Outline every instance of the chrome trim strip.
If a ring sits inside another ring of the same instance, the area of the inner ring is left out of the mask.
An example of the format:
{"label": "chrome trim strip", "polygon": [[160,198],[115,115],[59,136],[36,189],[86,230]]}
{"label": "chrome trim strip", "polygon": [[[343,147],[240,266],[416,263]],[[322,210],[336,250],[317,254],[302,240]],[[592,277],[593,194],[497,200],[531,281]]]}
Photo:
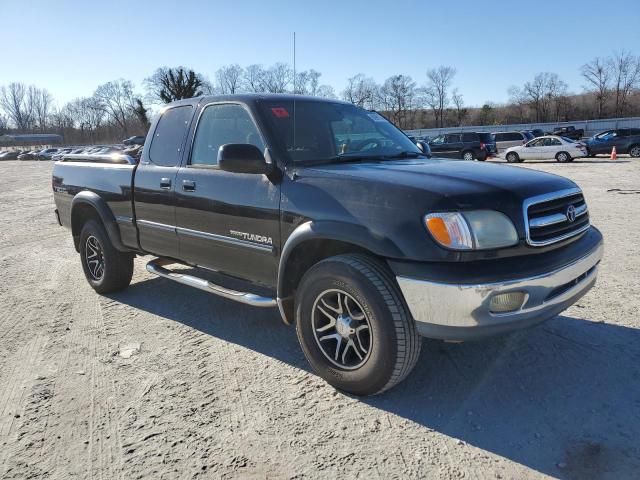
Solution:
{"label": "chrome trim strip", "polygon": [[568,219],[565,214],[554,214],[548,216],[536,218],[529,221],[530,228],[538,228],[564,222]]}
{"label": "chrome trim strip", "polygon": [[149,228],[166,231],[171,231],[176,233],[176,227],[174,226],[156,222],[146,220],[142,220],[138,219],[136,222],[137,225]]}
{"label": "chrome trim strip", "polygon": [[126,224],[128,225],[133,223],[133,221],[132,217],[124,216],[115,216],[116,222],[119,223]]}
{"label": "chrome trim strip", "polygon": [[[397,280],[411,313],[417,324],[452,327],[473,328],[494,325],[506,325],[526,320],[544,320],[559,313],[573,303],[592,286],[597,275],[598,266],[604,252],[604,246],[601,242],[597,247],[584,256],[568,265],[550,272],[531,277],[485,284],[452,284],[440,283],[399,276]],[[490,313],[491,298],[496,294],[521,291],[529,297],[519,310],[503,313]],[[575,281],[587,272],[590,273],[559,295],[548,299],[549,295],[557,288]]]}
{"label": "chrome trim strip", "polygon": [[588,212],[588,208],[585,201],[585,203],[584,204],[576,208],[576,217],[580,216],[587,213]]}
{"label": "chrome trim strip", "polygon": [[212,283],[206,280],[192,275],[184,274],[166,269],[165,266],[176,263],[175,261],[161,258],[157,258],[147,263],[146,268],[150,273],[175,281],[179,283],[205,291],[219,296],[228,299],[236,301],[240,303],[257,307],[276,307],[276,300],[272,298],[262,297],[251,293],[232,290]]}
{"label": "chrome trim strip", "polygon": [[231,237],[185,228],[181,227],[177,227],[176,229],[178,233],[220,242],[254,249],[265,252],[271,253],[273,250],[272,246],[263,245],[248,241]]}
{"label": "chrome trim strip", "polygon": [[[558,214],[549,215],[544,217],[539,217],[529,221],[530,228],[539,228],[552,225],[566,221],[568,220],[565,214],[558,213]],[[576,218],[583,215],[587,213],[588,209],[586,203],[576,208]]]}
{"label": "chrome trim strip", "polygon": [[590,222],[581,228],[551,239],[542,241],[535,241],[531,239],[528,211],[529,207],[546,201],[555,200],[577,194],[583,194],[580,188],[571,188],[527,198],[523,203],[523,218],[525,229],[527,245],[536,246],[543,246],[552,244],[575,236],[587,230],[590,226]]}

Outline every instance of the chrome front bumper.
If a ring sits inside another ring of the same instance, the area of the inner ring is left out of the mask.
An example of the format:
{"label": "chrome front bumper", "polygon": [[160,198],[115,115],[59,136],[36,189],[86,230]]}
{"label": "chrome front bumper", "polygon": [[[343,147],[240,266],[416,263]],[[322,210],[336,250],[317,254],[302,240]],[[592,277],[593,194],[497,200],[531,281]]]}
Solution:
{"label": "chrome front bumper", "polygon": [[[445,284],[398,276],[397,280],[420,334],[427,337],[449,340],[468,340],[502,333],[536,324],[557,315],[581,298],[595,284],[599,262],[603,255],[604,247],[601,242],[593,251],[578,260],[560,269],[533,277],[494,283],[469,285],[463,284]],[[522,290],[526,295],[526,300],[520,309],[506,313],[492,313],[489,308],[491,298],[497,294]]]}

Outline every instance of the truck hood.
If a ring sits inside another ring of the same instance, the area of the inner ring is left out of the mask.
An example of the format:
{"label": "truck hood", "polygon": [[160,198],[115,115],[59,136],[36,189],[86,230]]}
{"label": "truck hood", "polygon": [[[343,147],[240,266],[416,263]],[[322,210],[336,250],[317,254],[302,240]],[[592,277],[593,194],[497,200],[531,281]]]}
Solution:
{"label": "truck hood", "polygon": [[311,169],[325,174],[351,177],[354,182],[363,181],[370,185],[381,184],[422,191],[432,196],[450,200],[448,208],[463,208],[470,203],[477,205],[491,203],[494,209],[509,200],[517,202],[520,209],[522,200],[532,196],[575,187],[573,182],[563,177],[547,173],[514,166],[442,159],[409,159],[401,160],[351,163],[316,166]]}

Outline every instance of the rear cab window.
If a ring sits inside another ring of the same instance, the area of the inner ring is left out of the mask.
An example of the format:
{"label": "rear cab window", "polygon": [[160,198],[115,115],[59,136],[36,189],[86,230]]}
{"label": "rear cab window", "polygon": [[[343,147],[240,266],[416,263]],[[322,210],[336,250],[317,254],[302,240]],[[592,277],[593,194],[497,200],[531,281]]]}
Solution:
{"label": "rear cab window", "polygon": [[182,147],[192,115],[193,109],[192,105],[184,105],[171,108],[164,112],[158,122],[151,143],[149,151],[149,160],[156,165],[163,166],[176,166],[180,163],[182,152]]}

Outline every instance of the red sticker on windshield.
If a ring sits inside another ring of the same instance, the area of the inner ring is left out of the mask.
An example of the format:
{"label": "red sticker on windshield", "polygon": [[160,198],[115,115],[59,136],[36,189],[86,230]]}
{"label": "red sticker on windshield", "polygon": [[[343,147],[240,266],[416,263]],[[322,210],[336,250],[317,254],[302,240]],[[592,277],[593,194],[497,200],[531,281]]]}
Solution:
{"label": "red sticker on windshield", "polygon": [[286,108],[282,107],[272,107],[271,110],[275,117],[280,118],[288,118],[289,114]]}

